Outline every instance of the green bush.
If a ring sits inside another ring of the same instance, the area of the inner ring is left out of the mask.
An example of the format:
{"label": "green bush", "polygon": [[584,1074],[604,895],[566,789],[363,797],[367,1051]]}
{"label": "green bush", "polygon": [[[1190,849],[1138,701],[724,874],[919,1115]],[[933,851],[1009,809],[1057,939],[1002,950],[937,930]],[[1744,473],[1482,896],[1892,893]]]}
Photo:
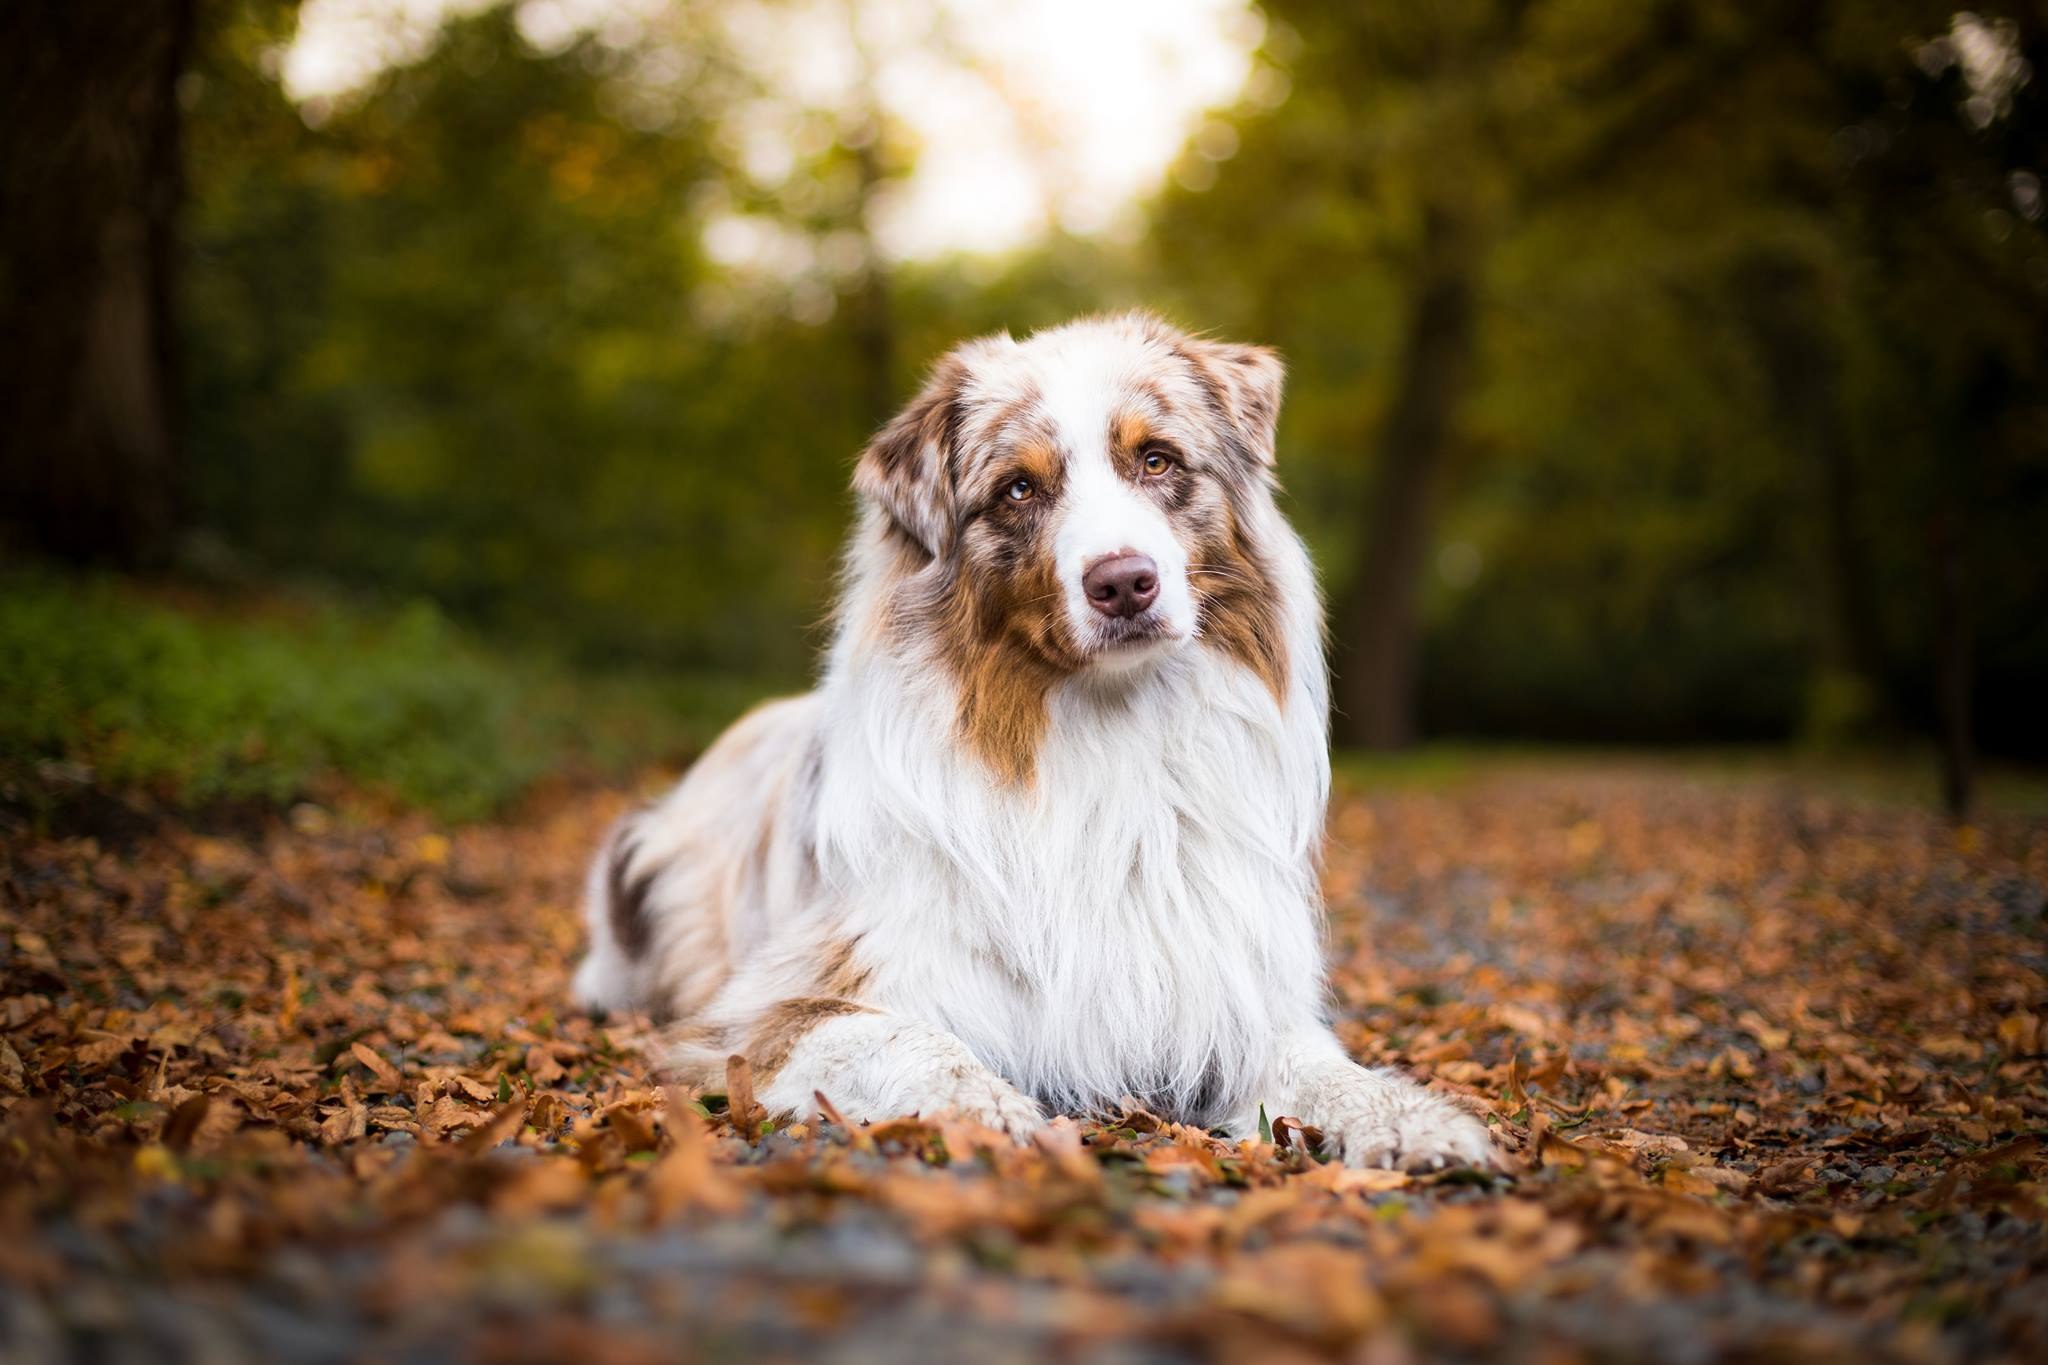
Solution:
{"label": "green bush", "polygon": [[71,580],[35,570],[0,573],[0,781],[11,792],[44,790],[54,770],[110,790],[145,790],[184,806],[243,800],[284,803],[336,777],[456,819],[477,818],[499,810],[544,774],[565,769],[608,772],[688,753],[743,704],[750,689],[738,684],[629,678],[593,679],[480,643],[423,603],[384,613],[322,601],[226,605],[143,595],[118,579]]}

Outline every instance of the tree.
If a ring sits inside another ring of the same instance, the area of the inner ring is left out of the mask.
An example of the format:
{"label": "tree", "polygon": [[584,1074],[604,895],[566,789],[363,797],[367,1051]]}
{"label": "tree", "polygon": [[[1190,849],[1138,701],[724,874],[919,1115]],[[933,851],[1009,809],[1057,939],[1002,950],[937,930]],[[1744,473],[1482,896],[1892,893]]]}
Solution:
{"label": "tree", "polygon": [[0,52],[7,53],[6,101],[0,105],[0,304],[0,370],[6,374],[8,435],[0,462],[0,515],[24,545],[69,558],[137,562],[162,552],[179,518],[182,486],[174,296],[174,232],[180,193],[179,81],[193,37],[194,0],[24,0],[0,13]]}
{"label": "tree", "polygon": [[[1976,466],[1939,442],[2009,452],[1986,467],[2023,470],[2025,376],[2037,373],[2041,274],[2036,61],[2040,20],[1951,19],[1936,3],[1738,7],[1678,0],[1642,5],[1493,0],[1420,8],[1274,0],[1265,60],[1292,85],[1284,103],[1238,110],[1243,146],[1210,190],[1169,193],[1156,215],[1152,242],[1197,320],[1279,342],[1294,364],[1286,475],[1331,574],[1339,737],[1386,747],[1416,735],[1421,651],[1433,631],[1444,669],[1428,693],[1481,727],[1584,734],[1773,736],[1896,713],[1930,727],[1933,642],[1971,635],[1902,611],[1957,596],[1928,566],[1929,545],[1963,544],[1967,560],[2006,555],[2029,484],[1998,474],[2015,500],[1944,540],[1912,517]],[[1499,576],[1462,606],[1428,572],[1445,516],[1489,542]],[[2010,679],[2028,678],[2042,649],[2010,572],[1995,614]]]}
{"label": "tree", "polygon": [[[1751,49],[1747,41],[1705,40],[1687,3],[1593,9],[1493,0],[1487,3],[1418,7],[1275,4],[1294,93],[1277,114],[1254,125],[1232,175],[1259,174],[1269,193],[1232,183],[1232,200],[1265,206],[1284,200],[1295,223],[1311,213],[1325,232],[1333,281],[1374,273],[1390,279],[1395,323],[1382,363],[1390,388],[1361,373],[1352,381],[1363,409],[1374,386],[1385,394],[1373,431],[1360,523],[1332,610],[1339,737],[1377,748],[1401,747],[1415,739],[1421,592],[1438,502],[1479,368],[1490,263],[1501,242],[1557,202],[1597,195],[1653,159]],[[1231,236],[1257,231],[1240,222]]]}
{"label": "tree", "polygon": [[[1926,33],[1907,69],[1850,126],[1858,152],[1832,203],[1868,253],[1874,279],[1865,304],[1888,383],[1873,408],[1893,452],[1887,485],[1896,537],[1905,546],[1916,611],[1920,684],[1930,692],[1944,803],[1954,818],[1967,816],[1974,794],[1981,655],[1989,645],[2006,662],[2048,657],[2048,582],[2039,571],[2039,523],[2048,506],[2048,437],[2044,437],[2042,393],[2047,392],[2048,222],[2042,187],[2048,154],[2048,10],[2032,4],[2011,19],[1963,13]],[[2022,717],[2040,734],[2037,681],[1999,708],[2008,727]]]}

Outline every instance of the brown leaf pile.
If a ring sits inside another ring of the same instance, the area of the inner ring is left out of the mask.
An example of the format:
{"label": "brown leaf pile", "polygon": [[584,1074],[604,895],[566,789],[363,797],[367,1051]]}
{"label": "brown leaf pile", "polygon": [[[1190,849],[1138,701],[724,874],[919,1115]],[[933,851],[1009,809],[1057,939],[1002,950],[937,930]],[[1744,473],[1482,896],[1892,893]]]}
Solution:
{"label": "brown leaf pile", "polygon": [[1698,784],[1668,773],[1608,770],[1503,772],[1447,789],[1340,798],[1327,862],[1340,1033],[1362,1060],[1407,1066],[1491,1117],[1515,1173],[1414,1178],[1320,1163],[1313,1129],[1275,1113],[1272,1142],[1231,1143],[1141,1111],[1059,1124],[1028,1151],[938,1115],[848,1132],[825,1095],[810,1118],[777,1129],[737,1067],[721,1097],[664,1092],[643,1053],[647,1032],[566,1012],[579,868],[618,798],[562,795],[517,824],[463,830],[309,810],[236,838],[166,827],[123,843],[10,837],[0,881],[0,1356],[92,1357],[113,1347],[232,1342],[242,1358],[902,1358],[986,1348],[1111,1359],[1261,1358],[2039,1359],[2048,1356],[2047,825],[2013,816],[1956,832],[1918,813],[1758,780]]}

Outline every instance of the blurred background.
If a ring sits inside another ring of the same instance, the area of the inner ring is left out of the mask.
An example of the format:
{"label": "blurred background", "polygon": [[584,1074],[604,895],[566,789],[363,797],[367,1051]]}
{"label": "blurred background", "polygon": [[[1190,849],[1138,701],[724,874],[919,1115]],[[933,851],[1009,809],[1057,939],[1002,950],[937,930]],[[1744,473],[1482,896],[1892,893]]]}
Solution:
{"label": "blurred background", "polygon": [[1374,750],[1438,741],[1782,748],[1924,761],[1960,808],[1979,760],[2048,760],[2048,239],[2043,226],[2048,5],[1971,12],[1891,0],[1447,0],[1425,5],[1216,0],[25,0],[0,13],[0,333],[6,434],[0,464],[0,796],[20,811],[118,788],[183,801],[299,798],[342,776],[462,815],[486,814],[552,772],[682,757],[753,697],[805,684],[828,605],[853,453],[954,340],[1137,303],[1193,328],[1280,347],[1292,367],[1280,444],[1287,510],[1313,543],[1331,605],[1340,742]]}

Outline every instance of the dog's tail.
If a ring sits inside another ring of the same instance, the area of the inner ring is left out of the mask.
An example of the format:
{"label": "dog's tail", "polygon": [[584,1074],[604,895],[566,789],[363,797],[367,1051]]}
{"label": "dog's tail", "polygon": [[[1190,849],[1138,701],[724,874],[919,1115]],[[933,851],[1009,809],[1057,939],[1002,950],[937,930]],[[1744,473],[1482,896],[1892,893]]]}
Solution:
{"label": "dog's tail", "polygon": [[591,947],[572,978],[572,995],[579,1008],[595,1013],[638,1009],[648,1004],[641,997],[645,972],[641,969],[652,947],[653,923],[647,900],[653,875],[633,865],[639,848],[638,825],[646,812],[637,812],[618,820],[602,843],[586,877],[584,906]]}

